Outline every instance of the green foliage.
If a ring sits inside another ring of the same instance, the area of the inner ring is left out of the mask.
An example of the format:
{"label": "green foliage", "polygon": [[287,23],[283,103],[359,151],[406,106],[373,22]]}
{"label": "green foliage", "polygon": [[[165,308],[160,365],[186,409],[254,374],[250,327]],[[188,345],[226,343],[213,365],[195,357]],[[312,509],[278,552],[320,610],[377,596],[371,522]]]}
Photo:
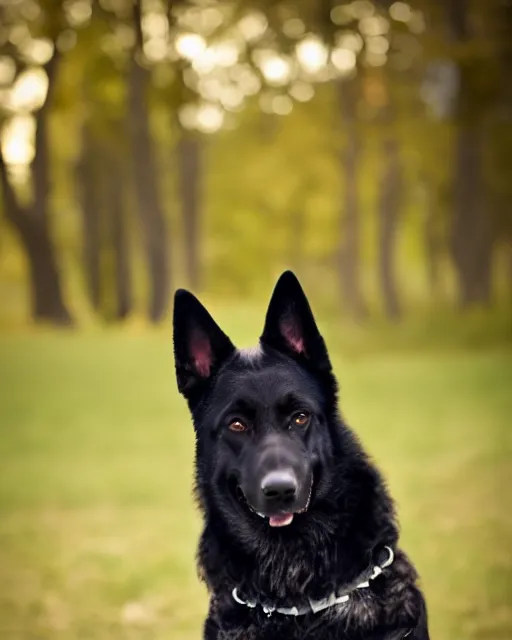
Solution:
{"label": "green foliage", "polygon": [[[201,9],[181,2],[172,11],[161,1],[143,3],[143,50],[137,50],[132,4],[75,0],[65,3],[32,1],[28,3],[1,3],[4,37],[15,35],[2,51],[22,69],[28,64],[31,38],[53,39],[61,55],[49,115],[50,162],[49,206],[52,235],[67,292],[85,324],[91,314],[84,290],[83,224],[76,169],[83,150],[82,131],[86,125],[101,149],[123,171],[125,217],[129,236],[136,313],[143,307],[148,287],[143,257],[141,229],[136,217],[130,129],[143,123],[129,123],[127,87],[131,58],[149,72],[149,127],[157,156],[160,195],[164,198],[172,258],[173,285],[188,284],[186,222],[179,179],[181,169],[176,149],[183,127],[183,109],[188,105],[223,104],[221,98],[211,97],[200,77],[234,87],[244,73],[261,85],[256,95],[245,95],[241,103],[222,108],[226,126],[210,135],[196,131],[188,133],[200,141],[196,224],[201,288],[222,296],[258,297],[281,268],[292,267],[317,286],[334,310],[337,300],[344,316],[340,282],[340,251],[345,235],[343,202],[346,189],[343,160],[351,127],[357,128],[361,147],[357,177],[361,252],[359,268],[364,296],[373,315],[379,316],[382,296],[379,283],[379,201],[383,172],[389,159],[383,156],[382,145],[386,135],[396,138],[403,175],[394,254],[397,287],[406,312],[454,304],[457,289],[452,251],[456,135],[466,102],[472,107],[468,120],[482,132],[485,182],[484,216],[493,218],[496,252],[510,253],[511,226],[509,169],[512,163],[511,104],[507,81],[510,44],[506,37],[507,9],[492,3],[468,2],[469,19],[475,27],[467,39],[449,39],[451,14],[436,2],[413,1],[407,19],[397,18],[387,3],[345,2],[332,14],[313,2],[240,2]],[[335,48],[343,35],[362,45],[356,64],[361,80],[354,124],[346,122],[337,95],[351,73],[336,75],[331,64],[324,75],[300,71],[294,48],[307,32],[315,33]],[[240,20],[258,17],[264,29],[256,39],[241,43],[237,62],[202,76],[189,60],[179,57],[176,48],[179,34],[197,31],[209,47],[240,38]],[[426,75],[433,61],[459,64],[463,81],[456,118],[436,119],[422,99]],[[0,317],[19,318],[25,311],[27,273],[16,236],[6,232],[0,243],[0,294],[8,307]],[[280,83],[267,78],[253,53],[264,50],[289,61],[297,77]],[[511,296],[506,261],[495,254],[494,301]],[[386,50],[384,67],[369,56],[376,42]],[[2,89],[2,118],[9,120],[13,114],[4,100],[9,87]],[[148,46],[153,36],[166,39],[163,53]],[[101,195],[101,218],[108,224],[109,205]],[[104,289],[113,292],[114,271],[109,267]],[[22,200],[30,190],[30,181],[16,185]],[[275,113],[275,97],[285,99],[283,116]],[[302,99],[290,98],[298,81],[302,88]],[[113,262],[113,247],[103,247],[108,264]],[[391,108],[394,116],[384,123],[383,110]],[[134,157],[135,171],[145,160]],[[214,17],[218,27],[205,28]],[[105,183],[110,173],[101,168]]]}

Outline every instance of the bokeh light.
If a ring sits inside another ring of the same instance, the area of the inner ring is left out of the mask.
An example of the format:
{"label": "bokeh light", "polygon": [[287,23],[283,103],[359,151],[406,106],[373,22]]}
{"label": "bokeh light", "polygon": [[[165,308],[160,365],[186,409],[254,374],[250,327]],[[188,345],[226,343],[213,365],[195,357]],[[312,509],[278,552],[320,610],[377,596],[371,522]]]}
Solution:
{"label": "bokeh light", "polygon": [[310,35],[300,41],[296,47],[296,53],[298,61],[306,71],[312,74],[317,73],[324,67],[328,59],[328,52],[327,48],[320,38]]}

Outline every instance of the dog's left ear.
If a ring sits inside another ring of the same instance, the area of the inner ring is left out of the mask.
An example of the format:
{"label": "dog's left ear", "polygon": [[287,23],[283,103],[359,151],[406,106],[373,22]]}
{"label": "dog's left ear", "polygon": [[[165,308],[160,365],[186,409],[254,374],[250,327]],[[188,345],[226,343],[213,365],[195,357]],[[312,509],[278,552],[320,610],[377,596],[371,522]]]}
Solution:
{"label": "dog's left ear", "polygon": [[174,347],[176,374],[179,391],[188,399],[200,392],[211,379],[220,366],[236,349],[229,338],[220,328],[206,309],[193,294],[182,289],[176,292],[174,302]]}
{"label": "dog's left ear", "polygon": [[331,365],[325,343],[319,331],[306,296],[296,276],[290,271],[286,271],[279,278],[272,295],[266,315],[264,330],[260,339],[261,343],[309,364],[316,369],[323,371],[331,371]]}

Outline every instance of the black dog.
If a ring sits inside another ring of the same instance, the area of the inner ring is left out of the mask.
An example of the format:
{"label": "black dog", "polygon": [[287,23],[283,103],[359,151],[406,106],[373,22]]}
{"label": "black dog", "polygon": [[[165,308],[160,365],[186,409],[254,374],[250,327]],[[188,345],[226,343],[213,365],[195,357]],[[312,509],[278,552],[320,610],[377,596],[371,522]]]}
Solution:
{"label": "black dog", "polygon": [[403,638],[429,640],[425,602],[416,582],[418,576],[405,554],[397,547],[398,531],[392,502],[379,473],[363,452],[359,442],[341,418],[337,407],[337,386],[325,344],[319,332],[307,300],[294,274],[286,271],[277,282],[269,307],[258,350],[237,350],[197,299],[183,289],[176,293],[174,313],[174,345],[178,388],[188,401],[196,432],[196,491],[205,522],[198,553],[199,569],[211,593],[209,613],[204,628],[205,640],[399,640]]}

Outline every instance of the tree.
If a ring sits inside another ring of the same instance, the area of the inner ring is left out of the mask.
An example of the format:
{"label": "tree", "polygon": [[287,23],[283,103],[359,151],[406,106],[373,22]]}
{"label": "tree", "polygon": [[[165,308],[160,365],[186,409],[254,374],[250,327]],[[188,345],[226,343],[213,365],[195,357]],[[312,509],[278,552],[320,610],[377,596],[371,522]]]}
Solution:
{"label": "tree", "polygon": [[479,76],[482,72],[482,60],[468,55],[472,45],[478,49],[478,43],[472,42],[470,27],[470,0],[451,0],[447,5],[448,22],[458,55],[459,85],[455,118],[453,213],[451,229],[451,251],[458,280],[460,295],[460,306],[464,308],[475,303],[490,304],[494,231],[486,197],[483,158],[483,120],[485,113],[486,96],[482,97],[478,92]]}
{"label": "tree", "polygon": [[99,312],[101,308],[101,248],[102,244],[100,191],[98,187],[99,177],[98,169],[101,156],[101,152],[92,130],[90,121],[86,119],[82,125],[81,150],[77,164],[75,177],[77,186],[78,197],[82,218],[83,260],[86,288],[92,306],[95,311]]}
{"label": "tree", "polygon": [[140,223],[149,278],[149,317],[154,323],[162,320],[167,310],[170,292],[170,250],[167,226],[159,192],[158,167],[154,146],[150,131],[149,113],[147,104],[151,74],[150,70],[143,65],[143,50],[142,13],[141,0],[133,0],[132,18],[135,35],[135,43],[131,52],[128,74],[128,108],[127,127],[131,142],[131,151],[133,159],[133,174],[138,215]]}
{"label": "tree", "polygon": [[378,270],[381,289],[386,314],[389,318],[396,319],[401,315],[401,311],[394,270],[395,248],[401,203],[403,179],[399,144],[396,129],[396,110],[395,99],[392,84],[393,80],[389,71],[386,75],[387,82],[386,86],[387,95],[386,104],[382,107],[381,124],[382,131],[381,162],[381,175],[379,187],[378,226]]}
{"label": "tree", "polygon": [[102,135],[98,135],[89,119],[82,126],[82,148],[77,166],[76,179],[82,218],[83,263],[88,293],[93,309],[104,318],[121,320],[127,317],[132,308],[132,291],[130,249],[125,187],[129,173],[126,158],[126,146],[122,138],[122,131],[119,121],[107,119],[103,122],[95,122]]}
{"label": "tree", "polygon": [[108,41],[109,25],[101,8],[96,2],[91,8],[91,23],[88,30],[84,32],[76,48],[75,68],[80,70],[80,102],[85,106],[81,114],[80,148],[75,176],[82,220],[83,268],[91,305],[101,317],[107,320],[122,320],[130,313],[133,303],[130,228],[128,201],[131,197],[132,171],[129,143],[126,139],[125,79],[120,71],[122,57],[118,51],[113,52],[97,46],[97,42]]}
{"label": "tree", "polygon": [[105,195],[105,216],[107,224],[106,243],[111,248],[113,277],[113,298],[115,305],[112,314],[115,319],[122,320],[128,316],[132,309],[133,303],[132,280],[132,272],[130,256],[130,247],[129,228],[126,201],[127,192],[124,187],[129,171],[123,153],[123,144],[114,145],[107,143],[104,148],[103,161],[103,167],[104,177],[109,176],[103,182],[103,188]]}
{"label": "tree", "polygon": [[[59,10],[46,16],[46,35],[50,37],[52,52],[47,62],[43,66],[48,82],[47,94],[44,102],[35,115],[35,125],[34,156],[30,168],[33,195],[30,204],[24,204],[15,189],[9,177],[9,170],[2,150],[0,147],[0,180],[2,187],[4,211],[7,220],[15,231],[24,250],[28,265],[31,296],[31,311],[33,319],[48,321],[63,325],[72,324],[72,319],[64,299],[57,259],[52,241],[49,217],[49,193],[51,188],[49,152],[48,117],[62,55],[57,46],[57,37],[61,27],[62,17]],[[6,43],[3,47],[5,55],[14,61],[18,72],[16,78],[27,68],[27,62],[16,47],[11,46],[6,34]],[[4,7],[0,7],[0,22],[6,31],[16,26],[20,19],[15,6],[10,13]]]}
{"label": "tree", "polygon": [[343,181],[343,190],[344,196],[341,203],[340,220],[340,239],[339,260],[340,278],[343,301],[350,315],[358,319],[364,318],[368,312],[367,307],[362,294],[360,274],[361,214],[359,200],[359,181],[361,157],[362,152],[360,134],[361,125],[358,115],[358,107],[360,99],[360,71],[352,79],[337,83],[340,119],[340,126],[344,134],[345,143],[341,155],[340,171]]}

